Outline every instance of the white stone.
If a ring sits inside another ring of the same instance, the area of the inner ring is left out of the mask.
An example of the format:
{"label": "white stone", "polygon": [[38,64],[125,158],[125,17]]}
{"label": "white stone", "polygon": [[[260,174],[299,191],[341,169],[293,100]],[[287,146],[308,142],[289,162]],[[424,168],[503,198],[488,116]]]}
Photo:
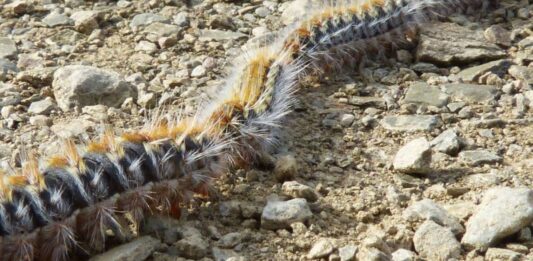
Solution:
{"label": "white stone", "polygon": [[314,190],[310,187],[306,185],[299,183],[295,181],[287,181],[283,183],[282,188],[283,193],[294,198],[304,198],[310,202],[314,202],[318,199],[317,195]]}
{"label": "white stone", "polygon": [[358,247],[353,245],[349,245],[342,247],[338,250],[341,261],[354,261],[355,259],[356,254],[358,250]]}
{"label": "white stone", "polygon": [[346,127],[350,126],[353,122],[355,120],[355,116],[352,114],[343,114],[342,116],[341,114],[340,122],[341,126]]}
{"label": "white stone", "polygon": [[392,253],[392,261],[415,261],[416,259],[416,253],[413,252],[405,249],[399,249]]}
{"label": "white stone", "polygon": [[515,188],[502,187],[490,189],[486,192],[482,201],[474,214],[470,218],[466,224],[466,232],[462,239],[462,243],[467,246],[474,248],[479,247],[488,247],[496,244],[501,240],[520,231],[523,228],[530,225],[533,221],[533,190],[526,188]]}
{"label": "white stone", "polygon": [[416,131],[429,131],[433,129],[441,123],[438,117],[434,115],[389,115],[384,117],[382,121],[380,122],[383,127],[388,130],[395,131],[415,132]]}
{"label": "white stone", "polygon": [[46,24],[47,26],[52,27],[63,25],[69,25],[73,23],[73,20],[71,19],[67,16],[66,15],[55,12],[51,12],[51,13],[44,17],[42,21],[42,22]]}
{"label": "white stone", "polygon": [[269,201],[263,210],[261,218],[261,226],[265,229],[269,229],[274,230],[278,229],[289,228],[291,223],[299,222],[303,222],[307,220],[312,217],[312,213],[308,205],[306,200],[301,198],[284,201]]}
{"label": "white stone", "polygon": [[74,21],[75,29],[80,32],[87,33],[87,34],[91,32],[99,26],[98,23],[98,18],[100,14],[98,12],[94,11],[78,11],[74,13],[73,13],[70,18]]}
{"label": "white stone", "polygon": [[57,103],[62,110],[68,111],[76,106],[81,107],[89,105],[101,104],[112,107],[119,107],[127,98],[132,97],[136,98],[137,94],[135,88],[121,77],[118,73],[89,66],[77,65],[71,65],[60,68],[55,71],[53,79],[52,86]]}
{"label": "white stone", "polygon": [[220,238],[218,242],[219,246],[225,248],[232,248],[242,242],[243,236],[241,233],[237,232],[231,232],[233,233],[229,233]]}
{"label": "white stone", "polygon": [[431,146],[437,151],[445,153],[451,155],[458,153],[461,146],[461,143],[459,138],[455,130],[453,129],[449,129],[445,131],[444,131],[430,142]]}
{"label": "white stone", "polygon": [[8,58],[12,57],[16,55],[18,51],[16,45],[14,41],[6,37],[0,37],[0,58]]}
{"label": "white stone", "polygon": [[131,242],[115,247],[104,253],[91,258],[90,261],[98,261],[121,260],[146,260],[158,247],[162,243],[156,239],[149,236],[144,236],[139,238],[138,238]]}
{"label": "white stone", "polygon": [[206,75],[207,71],[203,65],[198,65],[193,69],[191,73],[191,77],[195,77],[197,78],[202,77]]}
{"label": "white stone", "polygon": [[419,138],[409,142],[402,147],[397,153],[394,159],[393,164],[395,170],[406,173],[411,173],[424,174],[430,171],[431,155],[431,151],[429,142],[424,138]]}
{"label": "white stone", "polygon": [[499,248],[490,248],[486,251],[485,256],[485,260],[490,261],[501,261],[505,260],[510,261],[518,261],[525,260],[522,258],[524,258],[523,254],[518,253],[511,250]]}
{"label": "white stone", "polygon": [[334,245],[330,239],[322,238],[324,239],[319,239],[312,247],[307,255],[307,258],[312,259],[316,259],[326,257],[333,252],[335,248]]}
{"label": "white stone", "polygon": [[441,225],[449,228],[454,234],[458,235],[464,233],[464,229],[459,220],[453,216],[448,213],[445,209],[438,205],[431,199],[424,199],[414,203],[403,212],[403,218],[408,221],[427,220],[431,220]]}
{"label": "white stone", "polygon": [[319,1],[307,0],[294,0],[296,1],[289,2],[283,11],[281,17],[283,24],[288,25],[297,21],[303,17],[305,17],[313,4],[314,3],[318,2]]}
{"label": "white stone", "polygon": [[419,227],[415,233],[413,240],[416,251],[420,254],[420,256],[429,260],[448,260],[452,258],[459,258],[461,254],[461,246],[450,229],[441,226],[431,220],[427,220]]}
{"label": "white stone", "polygon": [[163,16],[151,13],[142,13],[134,16],[130,23],[130,27],[133,28],[144,26],[151,24],[155,22],[168,22],[167,18]]}
{"label": "white stone", "polygon": [[502,161],[501,157],[492,152],[487,150],[480,149],[478,150],[466,150],[459,153],[459,158],[465,163],[471,166],[476,166],[484,164],[491,164],[496,163]]}
{"label": "white stone", "polygon": [[268,28],[263,26],[258,26],[260,27],[256,27],[252,29],[252,35],[257,36],[261,36],[267,34],[269,32]]}
{"label": "white stone", "polygon": [[157,45],[153,43],[148,41],[143,40],[136,44],[135,51],[143,51],[148,53],[152,53],[158,50]]}
{"label": "white stone", "polygon": [[45,98],[45,99],[31,103],[29,109],[28,107],[28,112],[32,113],[33,114],[41,114],[46,115],[50,113],[56,106],[52,98],[49,97]]}

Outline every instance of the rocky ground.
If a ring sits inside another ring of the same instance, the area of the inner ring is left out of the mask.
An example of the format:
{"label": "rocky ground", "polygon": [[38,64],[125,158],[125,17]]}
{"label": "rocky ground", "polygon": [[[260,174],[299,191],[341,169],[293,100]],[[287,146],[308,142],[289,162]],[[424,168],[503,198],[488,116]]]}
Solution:
{"label": "rocky ground", "polygon": [[[388,61],[369,62],[360,75],[354,70],[303,80],[295,112],[290,115],[280,151],[272,159],[276,166],[272,171],[238,170],[216,181],[216,195],[187,210],[180,220],[161,217],[150,217],[140,229],[141,237],[93,258],[99,260],[206,260],[533,260],[533,39],[532,4],[526,1],[506,0],[497,10],[473,16],[453,15],[445,21],[422,27],[412,47],[395,51]],[[231,60],[244,50],[268,41],[274,32],[303,14],[305,1],[284,2],[266,1],[220,2],[213,0],[183,2],[179,0],[119,1],[50,0],[12,1],[0,3],[0,106],[1,110],[0,153],[3,165],[17,166],[22,148],[33,149],[46,156],[58,151],[60,138],[72,138],[81,142],[95,136],[110,125],[117,131],[143,126],[151,109],[180,107],[192,112],[199,97],[209,96],[224,77]]]}

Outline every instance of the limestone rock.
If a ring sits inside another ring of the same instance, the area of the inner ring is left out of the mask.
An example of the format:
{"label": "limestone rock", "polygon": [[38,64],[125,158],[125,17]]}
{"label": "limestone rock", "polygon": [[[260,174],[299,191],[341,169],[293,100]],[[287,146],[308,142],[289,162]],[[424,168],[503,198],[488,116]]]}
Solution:
{"label": "limestone rock", "polygon": [[449,129],[445,131],[444,131],[430,142],[431,146],[437,151],[445,153],[450,155],[454,155],[458,153],[461,147],[461,142],[455,130],[453,129]]}
{"label": "limestone rock", "polygon": [[165,17],[157,14],[149,13],[142,13],[134,16],[130,23],[130,27],[132,28],[136,28],[141,26],[145,26],[151,24],[155,22],[160,22],[164,23],[169,21],[170,20]]}
{"label": "limestone rock", "polygon": [[160,241],[149,236],[144,236],[139,238],[138,238],[133,241],[119,246],[111,249],[105,253],[92,257],[89,261],[131,261],[144,260],[147,258],[156,250],[160,243]]}
{"label": "limestone rock", "polygon": [[471,166],[477,166],[483,164],[491,164],[503,161],[501,157],[489,151],[485,150],[466,150],[459,153],[459,157],[462,161]]}
{"label": "limestone rock", "polygon": [[299,222],[303,222],[307,220],[312,217],[312,213],[308,205],[306,200],[301,198],[284,201],[269,201],[263,210],[261,217],[261,225],[264,229],[277,230],[275,229],[289,228],[291,223]]}
{"label": "limestone rock", "polygon": [[395,170],[406,173],[424,174],[430,171],[431,155],[431,151],[429,142],[424,138],[419,138],[409,142],[399,149],[394,159],[393,164]]}
{"label": "limestone rock", "polygon": [[491,189],[486,192],[481,203],[472,217],[471,216],[466,224],[466,232],[462,239],[462,243],[470,247],[490,247],[506,237],[516,233],[533,222],[533,190],[526,188],[515,188],[501,187]]}
{"label": "limestone rock", "polygon": [[503,60],[498,60],[467,68],[463,70],[457,74],[463,81],[469,82],[473,82],[478,80],[478,78],[488,72],[491,72],[497,75],[504,75],[506,71],[507,71],[511,64],[509,60],[501,59]]}
{"label": "limestone rock", "polygon": [[392,253],[392,261],[413,261],[417,260],[416,257],[416,253],[413,252],[405,249],[399,249]]}
{"label": "limestone rock", "polygon": [[461,63],[465,64],[477,61],[490,60],[497,59],[505,56],[505,52],[495,44],[487,42],[482,31],[472,30],[466,27],[461,26],[454,23],[438,23],[431,24],[421,27],[419,43],[416,55],[419,61],[432,62],[447,65]]}
{"label": "limestone rock", "polygon": [[282,188],[283,193],[294,198],[304,198],[308,201],[311,202],[315,202],[318,198],[318,197],[314,190],[310,187],[303,184],[301,184],[295,181],[288,181],[283,183]]}
{"label": "limestone rock", "polygon": [[525,66],[515,65],[514,65],[509,68],[509,74],[514,77],[514,78],[523,80],[527,82],[528,84],[533,85],[533,69]]}
{"label": "limestone rock", "polygon": [[417,82],[419,83],[412,84],[409,88],[402,103],[411,103],[429,105],[433,106],[440,107],[446,106],[447,102],[448,102],[449,96],[441,91],[437,88],[431,86],[424,82]]}
{"label": "limestone rock", "polygon": [[99,28],[98,20],[101,14],[95,11],[79,11],[74,13],[73,13],[70,18],[74,21],[74,25],[76,30],[82,33],[89,34],[95,29]]}
{"label": "limestone rock", "polygon": [[358,251],[358,247],[353,245],[349,245],[339,248],[339,254],[341,261],[354,261],[357,253]]}
{"label": "limestone rock", "polygon": [[492,25],[484,31],[484,35],[487,40],[492,43],[507,47],[511,45],[511,35],[509,31],[504,28],[500,25]]}
{"label": "limestone rock", "polygon": [[52,85],[54,93],[60,108],[65,111],[70,111],[74,106],[82,107],[88,105],[100,104],[112,107],[119,107],[127,98],[131,97],[136,98],[137,94],[135,88],[121,77],[118,73],[89,66],[77,65],[69,65],[59,69],[54,73],[54,77]]}
{"label": "limestone rock", "polygon": [[420,256],[429,260],[435,260],[444,261],[453,258],[459,259],[461,252],[461,246],[451,231],[447,228],[441,226],[431,220],[427,220],[419,227],[415,233],[413,240],[416,251],[420,254]]}
{"label": "limestone rock", "polygon": [[0,37],[0,58],[13,58],[18,52],[18,50],[14,41],[9,38],[5,37]]}
{"label": "limestone rock", "polygon": [[451,95],[452,99],[459,100],[470,103],[486,103],[495,100],[499,92],[497,86],[483,85],[473,84],[455,83],[450,84],[445,84],[444,87],[445,92]]}
{"label": "limestone rock", "polygon": [[308,8],[314,5],[312,4],[316,2],[312,0],[294,0],[296,1],[288,2],[288,3],[283,12],[281,16],[281,21],[282,19],[283,24],[288,25],[297,21],[302,17],[303,17],[307,14],[308,10],[311,10]]}
{"label": "limestone rock", "polygon": [[44,99],[39,101],[33,102],[30,105],[28,112],[35,114],[41,114],[46,115],[50,113],[56,106],[52,98],[48,97]]}
{"label": "limestone rock", "polygon": [[321,258],[326,257],[334,251],[335,247],[331,240],[326,238],[323,238],[314,243],[309,252],[307,255],[307,258],[312,259],[317,259]]}
{"label": "limestone rock", "polygon": [[458,219],[448,213],[445,209],[438,205],[431,199],[424,199],[414,203],[403,212],[403,218],[410,221],[423,220],[431,220],[437,223],[442,226],[447,227],[455,234],[458,235],[464,233],[465,230]]}
{"label": "limestone rock", "polygon": [[388,130],[403,131],[411,132],[418,131],[429,131],[435,128],[439,123],[439,118],[433,115],[389,115],[385,116],[381,122],[381,124],[384,128]]}
{"label": "limestone rock", "polygon": [[524,255],[511,250],[499,248],[490,248],[486,251],[485,256],[485,260],[490,261],[499,261],[503,260],[510,261],[519,261],[524,260]]}
{"label": "limestone rock", "polygon": [[44,17],[42,21],[44,23],[48,26],[51,27],[59,26],[64,25],[69,25],[73,23],[73,20],[71,19],[67,16],[63,14],[61,14],[57,12],[51,12],[51,13]]}

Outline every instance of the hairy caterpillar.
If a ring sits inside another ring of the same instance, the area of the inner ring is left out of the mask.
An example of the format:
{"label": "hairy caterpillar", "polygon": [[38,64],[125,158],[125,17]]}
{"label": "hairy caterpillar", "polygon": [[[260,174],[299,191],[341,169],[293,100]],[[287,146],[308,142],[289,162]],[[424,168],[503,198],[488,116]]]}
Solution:
{"label": "hairy caterpillar", "polygon": [[67,260],[76,252],[104,250],[107,230],[111,230],[116,238],[126,240],[129,236],[125,227],[130,222],[139,222],[145,215],[155,212],[171,212],[177,204],[189,202],[194,194],[205,194],[209,186],[209,181],[232,166],[245,164],[254,160],[257,154],[276,143],[273,133],[279,128],[290,109],[299,77],[311,69],[320,67],[319,60],[337,61],[339,56],[354,52],[362,52],[368,47],[379,49],[381,44],[393,40],[411,27],[433,18],[473,8],[486,8],[484,0],[366,0],[330,5],[310,14],[307,18],[286,29],[275,43],[248,53],[214,98],[200,105],[195,116],[156,121],[142,131],[125,133],[117,137],[113,132],[105,132],[101,138],[80,147],[70,141],[65,142],[64,155],[50,157],[44,165],[31,154],[25,155],[20,169],[0,170],[0,253],[2,260]]}

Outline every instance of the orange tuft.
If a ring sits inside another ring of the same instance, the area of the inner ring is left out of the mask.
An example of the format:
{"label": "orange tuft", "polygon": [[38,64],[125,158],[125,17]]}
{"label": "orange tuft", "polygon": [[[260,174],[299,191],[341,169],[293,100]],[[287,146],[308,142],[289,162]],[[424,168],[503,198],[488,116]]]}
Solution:
{"label": "orange tuft", "polygon": [[48,163],[49,167],[56,168],[63,168],[68,166],[69,164],[69,162],[67,158],[63,156],[58,155],[54,155],[56,156],[52,156],[49,160],[48,158]]}
{"label": "orange tuft", "polygon": [[310,35],[310,31],[305,27],[301,27],[297,29],[296,32],[298,36],[303,38],[305,37],[309,37]]}
{"label": "orange tuft", "polygon": [[81,161],[81,157],[74,142],[75,141],[68,139],[70,140],[66,140],[65,145],[65,151],[67,156],[74,164],[78,165]]}
{"label": "orange tuft", "polygon": [[13,175],[7,177],[7,185],[14,187],[22,187],[26,185],[28,185],[28,179],[25,177],[21,175]]}
{"label": "orange tuft", "polygon": [[154,128],[147,133],[148,138],[151,140],[157,140],[162,139],[171,138],[171,134],[172,134],[171,130],[166,123],[161,123],[156,127]]}
{"label": "orange tuft", "polygon": [[125,133],[121,135],[121,138],[125,140],[126,141],[134,143],[142,143],[148,141],[148,137],[145,135],[138,132],[128,132],[130,133]]}
{"label": "orange tuft", "polygon": [[107,146],[104,142],[90,142],[87,146],[87,151],[92,153],[96,153],[103,154],[107,152],[108,152],[109,148]]}
{"label": "orange tuft", "polygon": [[385,1],[383,0],[370,0],[371,4],[374,6],[383,7],[385,5]]}
{"label": "orange tuft", "polygon": [[39,165],[33,154],[30,154],[29,159],[23,164],[22,169],[22,175],[26,177],[31,184],[35,184],[39,190],[41,190],[46,187],[45,181],[43,176],[39,170]]}
{"label": "orange tuft", "polygon": [[116,145],[114,132],[110,129],[106,129],[101,139],[102,144],[107,148],[112,148]]}
{"label": "orange tuft", "polygon": [[204,129],[205,131],[206,123],[204,122],[200,122],[193,118],[187,118],[182,120],[178,123],[178,124],[172,127],[169,131],[170,135],[173,139],[177,139],[177,143],[180,144],[186,136],[194,136],[200,134]]}
{"label": "orange tuft", "polygon": [[368,12],[372,7],[370,3],[368,2],[366,2],[362,4],[361,7],[362,11],[364,12]]}
{"label": "orange tuft", "polygon": [[320,26],[322,22],[320,17],[314,16],[316,17],[311,18],[309,21],[310,27],[316,26]]}
{"label": "orange tuft", "polygon": [[351,6],[346,9],[348,13],[353,14],[355,14],[359,12],[359,10],[358,6],[352,5],[354,6]]}
{"label": "orange tuft", "polygon": [[273,61],[273,57],[271,53],[267,52],[260,52],[255,58],[251,60],[244,70],[243,74],[243,78],[240,83],[233,91],[233,97],[229,100],[238,100],[242,107],[252,106],[257,100],[260,96],[263,90],[264,86],[265,79],[268,73],[269,68]]}
{"label": "orange tuft", "polygon": [[180,120],[178,124],[172,127],[169,131],[169,136],[174,138],[181,134],[185,133],[187,129],[191,126],[192,126],[192,120],[191,120],[187,118],[187,119]]}

